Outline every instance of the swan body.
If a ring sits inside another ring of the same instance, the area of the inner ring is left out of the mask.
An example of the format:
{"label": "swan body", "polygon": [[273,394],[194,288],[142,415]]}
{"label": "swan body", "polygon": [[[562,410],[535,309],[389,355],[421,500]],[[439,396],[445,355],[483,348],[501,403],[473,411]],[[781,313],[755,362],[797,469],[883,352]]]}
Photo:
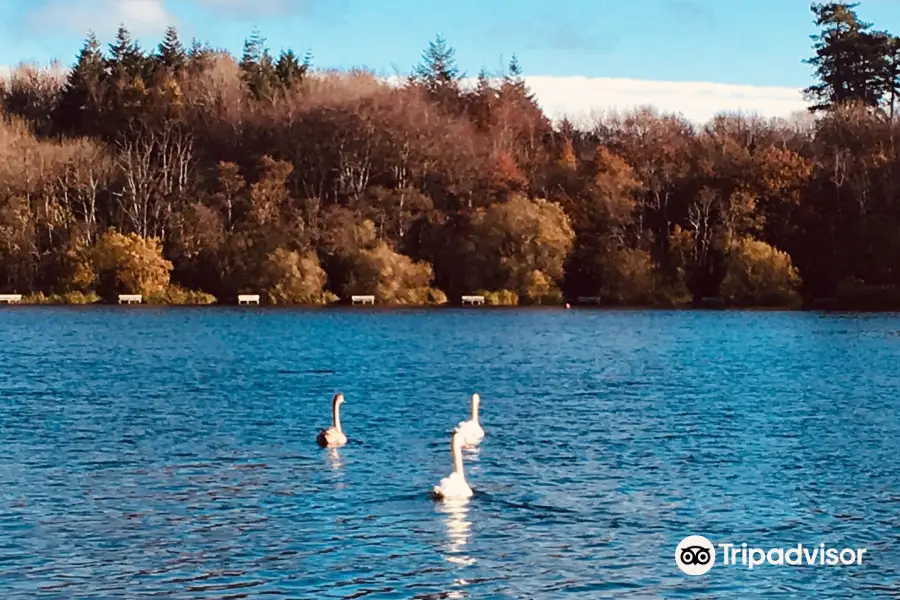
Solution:
{"label": "swan body", "polygon": [[462,452],[463,438],[460,429],[456,428],[451,439],[451,453],[453,460],[453,470],[451,474],[441,480],[439,485],[433,487],[433,495],[436,499],[447,500],[464,499],[469,498],[473,495],[473,491],[465,479],[463,468]]}
{"label": "swan body", "polygon": [[475,446],[479,444],[485,435],[479,421],[479,414],[480,396],[476,392],[471,398],[471,419],[459,423],[458,428],[462,436],[463,445],[468,446]]}
{"label": "swan body", "polygon": [[342,446],[346,444],[348,440],[341,427],[340,416],[340,405],[345,402],[343,394],[339,393],[333,397],[332,404],[333,426],[323,430],[319,433],[316,440],[319,446],[333,448]]}

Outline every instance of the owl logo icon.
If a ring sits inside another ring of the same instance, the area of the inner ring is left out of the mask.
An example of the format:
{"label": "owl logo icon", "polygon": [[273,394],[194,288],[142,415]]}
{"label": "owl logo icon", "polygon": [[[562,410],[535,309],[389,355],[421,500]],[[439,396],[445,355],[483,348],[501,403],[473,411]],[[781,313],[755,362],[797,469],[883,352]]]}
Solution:
{"label": "owl logo icon", "polygon": [[697,576],[707,573],[715,564],[715,550],[713,544],[705,537],[696,535],[692,535],[683,539],[676,548],[675,557],[676,564],[681,571],[688,575]]}

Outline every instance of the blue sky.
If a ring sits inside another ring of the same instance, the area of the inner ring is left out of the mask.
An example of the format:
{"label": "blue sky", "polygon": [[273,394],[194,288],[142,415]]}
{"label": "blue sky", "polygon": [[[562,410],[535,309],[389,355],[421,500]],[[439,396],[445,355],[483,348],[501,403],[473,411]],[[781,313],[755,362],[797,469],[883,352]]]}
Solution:
{"label": "blue sky", "polygon": [[[809,68],[800,61],[811,53],[809,35],[815,33],[807,0],[556,0],[550,3],[533,0],[453,0],[155,0],[1,0],[0,21],[8,24],[0,36],[0,64],[15,64],[23,60],[44,63],[55,57],[69,64],[79,48],[86,26],[92,25],[106,42],[120,17],[139,14],[128,23],[141,41],[153,45],[164,20],[177,23],[186,39],[195,36],[238,53],[244,38],[257,25],[274,51],[290,45],[301,53],[311,48],[317,65],[332,67],[366,65],[379,71],[406,70],[417,61],[421,50],[440,31],[457,49],[460,65],[473,76],[482,65],[491,70],[516,51],[527,73],[537,75],[603,77],[801,87],[809,83]],[[863,0],[858,12],[878,28],[900,31],[900,0]]]}

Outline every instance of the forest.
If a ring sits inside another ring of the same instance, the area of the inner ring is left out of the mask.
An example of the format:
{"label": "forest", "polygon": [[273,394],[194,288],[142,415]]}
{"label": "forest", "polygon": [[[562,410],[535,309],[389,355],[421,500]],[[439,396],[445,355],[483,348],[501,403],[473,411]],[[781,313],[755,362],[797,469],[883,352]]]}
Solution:
{"label": "forest", "polygon": [[817,31],[808,63],[817,82],[804,91],[810,103],[807,118],[767,119],[745,114],[722,114],[702,125],[648,108],[598,119],[590,128],[549,120],[531,94],[515,54],[504,73],[481,72],[471,84],[459,70],[451,44],[439,36],[425,49],[419,64],[404,81],[386,81],[365,70],[344,72],[316,69],[311,56],[270,52],[260,31],[252,31],[239,58],[196,41],[184,45],[173,27],[155,49],[140,48],[123,25],[106,46],[90,33],[70,69],[17,66],[0,85],[0,292],[23,293],[29,303],[112,302],[118,293],[142,293],[148,302],[178,304],[232,303],[242,293],[259,294],[271,305],[344,302],[351,294],[374,294],[381,305],[457,304],[463,294],[484,294],[489,304],[558,304],[588,296],[608,305],[675,306],[708,303],[739,307],[900,308],[900,172],[895,111],[900,80],[900,41],[858,18],[855,3],[812,3]]}

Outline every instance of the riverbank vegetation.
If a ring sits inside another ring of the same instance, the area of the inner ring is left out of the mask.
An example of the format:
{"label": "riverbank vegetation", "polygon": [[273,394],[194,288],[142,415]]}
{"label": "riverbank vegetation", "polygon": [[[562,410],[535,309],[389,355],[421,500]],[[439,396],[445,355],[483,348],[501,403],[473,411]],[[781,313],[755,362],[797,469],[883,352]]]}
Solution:
{"label": "riverbank vegetation", "polygon": [[90,35],[70,72],[21,66],[3,81],[0,135],[0,291],[18,292],[35,302],[80,303],[136,292],[158,303],[232,302],[239,293],[260,294],[272,304],[326,304],[353,294],[374,294],[382,304],[444,304],[466,294],[483,294],[488,304],[556,304],[582,296],[599,297],[603,303],[671,306],[712,297],[734,306],[792,306],[825,298],[842,307],[900,308],[900,160],[895,109],[900,79],[900,41],[858,19],[854,4],[813,4],[820,33],[810,60],[819,82],[807,90],[811,104],[809,118],[768,120],[744,115],[720,115],[702,126],[648,109],[600,119],[589,130],[550,121],[534,101],[515,56],[503,74],[482,73],[468,86],[445,39],[432,41],[408,81],[386,82],[365,71],[323,72],[290,50],[273,57],[259,32],[251,35],[238,59],[195,42],[185,49],[172,28],[155,50],[140,49],[123,26],[107,48]]}

